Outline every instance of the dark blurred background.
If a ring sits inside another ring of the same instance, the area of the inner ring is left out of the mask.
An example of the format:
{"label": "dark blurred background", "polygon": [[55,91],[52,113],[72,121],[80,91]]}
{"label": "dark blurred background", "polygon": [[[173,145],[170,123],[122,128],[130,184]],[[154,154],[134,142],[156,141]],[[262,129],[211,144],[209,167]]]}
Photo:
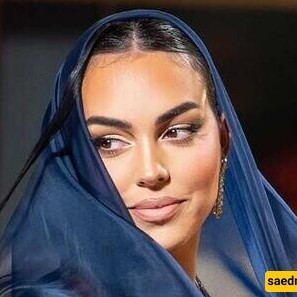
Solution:
{"label": "dark blurred background", "polygon": [[195,29],[206,43],[222,77],[239,117],[259,167],[267,178],[293,209],[297,212],[297,171],[296,100],[297,86],[296,82],[297,54],[297,1],[293,0],[282,1],[274,0],[227,0],[139,1],[100,1],[42,0],[36,1],[18,0],[1,1],[0,6],[0,164],[0,197],[2,198],[12,184],[39,135],[41,120],[46,106],[52,95],[55,73],[75,41],[86,28],[103,16],[126,9],[141,8],[152,8],[165,10],[178,16]]}

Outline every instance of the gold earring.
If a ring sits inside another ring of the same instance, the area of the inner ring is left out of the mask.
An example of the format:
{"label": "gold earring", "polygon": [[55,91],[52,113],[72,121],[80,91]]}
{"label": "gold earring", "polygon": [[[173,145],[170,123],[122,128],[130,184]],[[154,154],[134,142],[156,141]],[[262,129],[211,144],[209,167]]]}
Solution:
{"label": "gold earring", "polygon": [[221,166],[219,178],[218,194],[217,197],[215,204],[212,210],[212,214],[218,219],[219,219],[223,212],[223,208],[224,192],[225,174],[226,169],[228,160],[229,159],[225,156],[224,156],[221,161]]}

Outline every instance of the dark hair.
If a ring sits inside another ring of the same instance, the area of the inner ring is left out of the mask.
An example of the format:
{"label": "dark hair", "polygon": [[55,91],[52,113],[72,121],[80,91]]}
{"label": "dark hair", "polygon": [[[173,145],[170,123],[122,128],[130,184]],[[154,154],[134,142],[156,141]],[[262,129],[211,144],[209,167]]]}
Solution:
{"label": "dark hair", "polygon": [[0,203],[0,211],[2,210],[18,185],[27,172],[54,135],[58,132],[67,118],[73,106],[75,95],[80,94],[81,84],[87,67],[92,57],[99,54],[110,53],[123,53],[136,49],[142,51],[160,51],[179,54],[185,54],[187,61],[194,70],[201,74],[206,84],[207,90],[207,97],[216,116],[219,112],[216,103],[213,84],[208,66],[203,56],[197,48],[185,34],[168,22],[157,19],[138,19],[119,22],[115,22],[108,25],[102,30],[91,40],[90,47],[81,58],[70,76],[63,100],[52,120],[44,130],[40,138],[33,149],[16,180],[8,193]]}
{"label": "dark hair", "polygon": [[103,31],[101,31],[94,45],[89,58],[98,55],[106,53],[125,53],[129,51],[137,50],[146,52],[153,51],[159,51],[180,54],[184,54],[185,57],[189,65],[202,76],[206,84],[207,90],[207,96],[211,106],[216,115],[217,111],[215,100],[215,93],[212,80],[209,69],[204,57],[198,49],[186,35],[170,23],[159,19],[137,19],[137,20],[117,22],[109,24]]}

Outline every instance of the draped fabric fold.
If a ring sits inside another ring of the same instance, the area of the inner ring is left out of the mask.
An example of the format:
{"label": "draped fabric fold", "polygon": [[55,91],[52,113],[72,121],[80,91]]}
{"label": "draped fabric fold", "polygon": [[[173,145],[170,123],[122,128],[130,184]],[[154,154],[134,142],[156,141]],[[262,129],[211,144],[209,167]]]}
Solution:
{"label": "draped fabric fold", "polygon": [[135,226],[116,188],[91,142],[84,118],[81,105],[80,90],[75,90],[74,85],[99,32],[112,22],[138,18],[156,18],[168,21],[185,33],[199,49],[208,63],[215,87],[217,104],[226,117],[231,135],[231,144],[225,185],[226,201],[222,218],[218,220],[209,216],[203,227],[200,247],[197,256],[199,263],[199,274],[211,296],[293,296],[289,293],[264,293],[264,275],[266,270],[297,270],[297,218],[264,178],[258,170],[239,122],[219,75],[205,46],[196,33],[179,19],[167,13],[151,10],[135,10],[115,14],[99,21],[84,33],[59,70],[56,80],[54,97],[49,106],[43,124],[43,132],[66,99],[71,102],[72,108],[64,124],[38,158],[35,171],[21,200],[10,220],[0,240],[0,296],[7,296],[81,296],[178,297],[202,296],[180,266],[166,250]]}

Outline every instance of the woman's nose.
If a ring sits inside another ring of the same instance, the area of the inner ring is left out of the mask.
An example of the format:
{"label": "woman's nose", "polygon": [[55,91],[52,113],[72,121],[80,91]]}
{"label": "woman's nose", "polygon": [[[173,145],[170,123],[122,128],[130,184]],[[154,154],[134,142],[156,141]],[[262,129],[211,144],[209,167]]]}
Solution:
{"label": "woman's nose", "polygon": [[137,185],[140,187],[146,187],[156,189],[160,188],[167,184],[170,179],[170,175],[168,170],[162,162],[162,158],[157,153],[155,149],[147,145],[140,153],[137,166],[139,167],[138,170]]}

